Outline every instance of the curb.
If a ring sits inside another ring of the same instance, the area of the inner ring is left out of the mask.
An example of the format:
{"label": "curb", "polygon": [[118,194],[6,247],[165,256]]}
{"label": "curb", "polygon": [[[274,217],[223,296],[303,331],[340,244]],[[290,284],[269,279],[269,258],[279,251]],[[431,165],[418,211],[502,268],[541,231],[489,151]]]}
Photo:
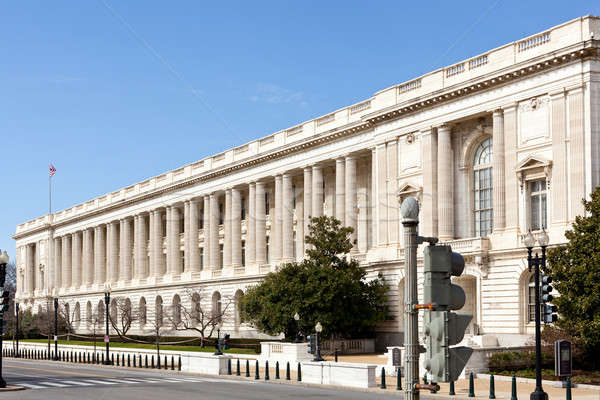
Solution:
{"label": "curb", "polygon": [[4,388],[0,388],[0,392],[5,392],[16,391],[25,390],[26,388],[22,386],[15,386],[9,385]]}
{"label": "curb", "polygon": [[[571,388],[576,388],[600,391],[600,386],[596,385],[585,384],[571,383]],[[542,380],[542,384],[549,386],[561,388],[567,387],[564,381]],[[516,377],[517,383],[526,383],[535,384],[537,380],[529,378]],[[494,379],[497,381],[511,381],[513,376],[499,375],[494,375]],[[479,373],[474,376],[480,379],[489,379],[491,374],[483,374]]]}

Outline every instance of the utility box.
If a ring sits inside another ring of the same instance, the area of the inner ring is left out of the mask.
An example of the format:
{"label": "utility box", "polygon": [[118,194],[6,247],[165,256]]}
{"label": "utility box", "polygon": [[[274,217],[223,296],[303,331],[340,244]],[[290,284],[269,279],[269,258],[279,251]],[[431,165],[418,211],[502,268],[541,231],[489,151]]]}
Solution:
{"label": "utility box", "polygon": [[572,375],[572,345],[570,341],[566,340],[559,340],[555,342],[555,376],[564,377]]}

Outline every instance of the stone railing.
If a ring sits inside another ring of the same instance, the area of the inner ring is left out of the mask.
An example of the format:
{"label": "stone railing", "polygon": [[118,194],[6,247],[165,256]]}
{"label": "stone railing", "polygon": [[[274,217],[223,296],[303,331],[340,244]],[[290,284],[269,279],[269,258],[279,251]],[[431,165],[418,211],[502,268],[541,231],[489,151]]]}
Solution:
{"label": "stone railing", "polygon": [[332,353],[337,349],[340,354],[356,354],[375,353],[375,339],[342,339],[340,340],[326,340],[321,343],[321,348],[323,352]]}

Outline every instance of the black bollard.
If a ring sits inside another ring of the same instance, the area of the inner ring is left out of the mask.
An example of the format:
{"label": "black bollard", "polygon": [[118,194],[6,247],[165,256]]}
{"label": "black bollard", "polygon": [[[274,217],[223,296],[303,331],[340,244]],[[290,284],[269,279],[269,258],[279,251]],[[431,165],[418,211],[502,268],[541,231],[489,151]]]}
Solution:
{"label": "black bollard", "polygon": [[516,381],[516,377],[514,374],[512,378],[511,389],[511,400],[518,400],[517,396]]}
{"label": "black bollard", "polygon": [[104,358],[104,353],[102,353],[101,357],[102,361],[101,359],[103,366],[105,361]]}
{"label": "black bollard", "polygon": [[[139,358],[139,368],[142,368],[142,356],[140,353]],[[147,368],[147,364],[146,362],[146,366]]]}
{"label": "black bollard", "polygon": [[114,353],[112,353],[110,354],[111,358],[111,364],[109,365],[114,365]]}
{"label": "black bollard", "polygon": [[297,381],[302,381],[302,380],[301,363],[298,363],[297,374]]}
{"label": "black bollard", "polygon": [[[127,357],[127,367],[131,367],[130,354],[128,354]],[[135,356],[134,359],[135,361]]]}
{"label": "black bollard", "polygon": [[569,376],[567,376],[566,381],[566,400],[572,400],[571,386],[571,380]]}
{"label": "black bollard", "polygon": [[161,369],[161,362],[160,357],[161,356],[157,355],[157,369]]}
{"label": "black bollard", "polygon": [[227,362],[227,375],[232,375],[232,372],[231,359],[228,359]]}
{"label": "black bollard", "polygon": [[492,373],[490,376],[490,388],[489,399],[496,399],[495,393],[495,389],[494,376]]}
{"label": "black bollard", "polygon": [[116,359],[117,357],[117,362],[116,366],[120,366],[120,358],[118,353],[117,355]]}
{"label": "black bollard", "polygon": [[455,386],[454,381],[450,381],[449,388],[449,394],[450,396],[454,396],[455,394]]}
{"label": "black bollard", "polygon": [[469,377],[469,392],[468,397],[475,397],[474,388],[474,377],[472,372],[470,372]]}
{"label": "black bollard", "polygon": [[[182,367],[181,355],[179,355],[178,360],[178,371],[181,371]],[[238,373],[239,371],[239,359],[238,361]],[[239,373],[238,374],[239,376]]]}
{"label": "black bollard", "polygon": [[338,362],[338,349],[336,348],[334,352],[335,362]]}
{"label": "black bollard", "polygon": [[152,355],[151,360],[151,368],[154,369],[154,355]]}
{"label": "black bollard", "polygon": [[279,363],[277,360],[275,368],[275,379],[280,379],[279,368]]}
{"label": "black bollard", "polygon": [[285,379],[289,381],[290,379],[290,365],[289,360],[286,364],[286,377]]}
{"label": "black bollard", "polygon": [[123,352],[122,356],[122,360],[121,365],[123,367],[125,367],[125,355]]}
{"label": "black bollard", "polygon": [[148,356],[146,353],[145,358],[145,368],[148,368]]}
{"label": "black bollard", "polygon": [[172,354],[171,361],[171,370],[174,370],[174,357]]}
{"label": "black bollard", "polygon": [[381,374],[381,383],[380,388],[382,389],[386,389],[386,382],[385,369],[386,368],[382,367]]}
{"label": "black bollard", "polygon": [[269,376],[269,364],[267,360],[265,364],[266,365],[265,378],[265,380],[269,380],[270,379]]}
{"label": "black bollard", "polygon": [[237,359],[236,364],[236,376],[240,376],[240,361],[241,360]]}
{"label": "black bollard", "polygon": [[402,390],[401,375],[401,370],[402,369],[398,368],[396,370],[397,377],[397,381],[396,390]]}
{"label": "black bollard", "polygon": [[168,364],[167,357],[165,354],[164,359],[164,369],[167,370],[168,368]]}
{"label": "black bollard", "polygon": [[131,358],[133,358],[133,368],[136,368],[137,367],[136,362],[137,357],[135,355]]}
{"label": "black bollard", "polygon": [[246,377],[250,377],[249,364],[249,360],[246,360],[246,371],[245,375]]}
{"label": "black bollard", "polygon": [[256,360],[255,367],[255,380],[256,380],[260,379],[259,370],[259,364],[258,360]]}

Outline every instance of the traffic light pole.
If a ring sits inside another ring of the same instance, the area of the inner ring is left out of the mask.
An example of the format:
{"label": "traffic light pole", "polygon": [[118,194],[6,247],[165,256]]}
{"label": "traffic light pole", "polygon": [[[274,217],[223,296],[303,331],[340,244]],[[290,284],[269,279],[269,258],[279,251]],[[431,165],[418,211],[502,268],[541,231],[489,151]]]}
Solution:
{"label": "traffic light pole", "polygon": [[528,261],[530,271],[533,264],[534,268],[535,296],[535,338],[536,360],[536,386],[534,392],[531,393],[530,400],[547,400],[548,398],[547,394],[543,391],[542,385],[541,362],[541,335],[540,290],[540,264],[545,263],[545,246],[542,246],[542,250],[543,254],[541,260],[536,253],[535,258],[532,257],[532,248],[528,248]]}
{"label": "traffic light pole", "polygon": [[414,198],[410,197],[405,199],[401,206],[402,222],[404,229],[405,268],[404,307],[404,337],[405,359],[405,375],[404,400],[419,400],[420,396],[417,386],[419,383],[419,355],[418,332],[418,312],[415,306],[418,302],[417,281],[417,232],[419,208],[417,201]]}

